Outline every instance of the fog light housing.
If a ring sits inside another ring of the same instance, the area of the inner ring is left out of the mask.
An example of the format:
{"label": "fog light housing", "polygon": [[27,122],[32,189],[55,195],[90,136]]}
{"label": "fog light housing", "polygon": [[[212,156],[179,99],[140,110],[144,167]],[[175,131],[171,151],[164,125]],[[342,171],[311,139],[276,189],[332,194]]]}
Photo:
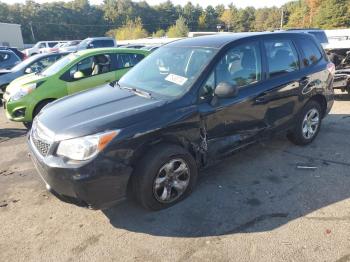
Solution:
{"label": "fog light housing", "polygon": [[22,109],[18,109],[13,112],[13,116],[16,118],[20,117],[24,117],[25,115],[25,108],[20,108]]}

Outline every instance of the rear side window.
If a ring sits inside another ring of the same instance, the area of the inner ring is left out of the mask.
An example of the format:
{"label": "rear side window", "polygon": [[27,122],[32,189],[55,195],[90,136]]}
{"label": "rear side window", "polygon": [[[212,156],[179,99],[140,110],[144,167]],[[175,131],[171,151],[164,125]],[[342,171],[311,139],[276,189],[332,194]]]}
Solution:
{"label": "rear side window", "polygon": [[325,33],[326,32],[308,32],[312,35],[321,43],[328,43],[328,39]]}
{"label": "rear side window", "polygon": [[269,40],[264,42],[265,47],[266,51],[269,75],[270,79],[271,78],[287,74],[291,72],[295,71],[299,69],[299,65],[298,56],[293,44],[291,40]]}
{"label": "rear side window", "polygon": [[322,55],[320,51],[314,42],[308,39],[302,38],[300,39],[298,39],[297,42],[304,55],[303,56],[302,62],[304,66],[310,66],[315,64],[322,59]]}
{"label": "rear side window", "polygon": [[113,47],[114,45],[114,41],[112,40],[96,40],[93,42],[95,47]]}
{"label": "rear side window", "polygon": [[127,68],[132,67],[134,66],[144,58],[144,55],[140,54],[131,54],[125,53],[123,54],[118,54],[117,57],[117,69]]}
{"label": "rear side window", "polygon": [[49,42],[48,45],[50,48],[55,47],[53,46],[57,45],[58,42]]}

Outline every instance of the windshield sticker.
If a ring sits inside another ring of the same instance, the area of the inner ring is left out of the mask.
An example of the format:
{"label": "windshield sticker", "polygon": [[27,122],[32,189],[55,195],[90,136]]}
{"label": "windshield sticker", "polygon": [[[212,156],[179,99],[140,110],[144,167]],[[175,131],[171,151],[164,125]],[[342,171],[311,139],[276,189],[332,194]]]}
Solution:
{"label": "windshield sticker", "polygon": [[173,83],[178,84],[176,85],[181,85],[181,86],[185,84],[185,83],[188,79],[188,78],[173,74],[169,74],[165,79],[166,80]]}

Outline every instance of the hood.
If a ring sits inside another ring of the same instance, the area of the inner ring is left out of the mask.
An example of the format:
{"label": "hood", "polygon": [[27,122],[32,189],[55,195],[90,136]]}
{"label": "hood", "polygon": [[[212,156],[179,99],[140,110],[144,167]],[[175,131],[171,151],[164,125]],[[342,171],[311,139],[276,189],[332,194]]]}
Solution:
{"label": "hood", "polygon": [[10,71],[10,72],[6,74],[1,74],[0,72],[0,86],[4,84],[8,84],[9,83],[15,79],[19,77],[23,74],[21,71],[13,71],[15,72]]}
{"label": "hood", "polygon": [[33,73],[33,74],[24,75],[14,80],[7,86],[6,91],[10,93],[16,89],[20,88],[22,86],[27,84],[34,83],[38,82],[39,80],[44,81],[48,78],[48,77],[38,74]]}
{"label": "hood", "polygon": [[151,110],[156,110],[165,103],[165,100],[160,100],[153,98],[144,98],[129,91],[108,85],[100,87],[78,93],[74,95],[57,100],[45,107],[43,111],[38,116],[38,121],[55,134],[55,139],[60,140],[87,135],[114,129],[122,129],[152,117]]}

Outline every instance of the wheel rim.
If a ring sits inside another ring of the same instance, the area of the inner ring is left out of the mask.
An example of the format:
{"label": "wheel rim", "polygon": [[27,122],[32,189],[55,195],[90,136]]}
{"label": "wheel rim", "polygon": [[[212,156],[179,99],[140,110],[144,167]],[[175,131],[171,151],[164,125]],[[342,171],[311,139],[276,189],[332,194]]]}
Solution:
{"label": "wheel rim", "polygon": [[172,159],[166,163],[160,168],[158,173],[154,181],[153,186],[153,192],[155,197],[159,202],[164,203],[170,203],[176,200],[183,195],[187,188],[189,184],[190,178],[190,171],[188,166],[186,162],[182,159]]}
{"label": "wheel rim", "polygon": [[317,109],[313,108],[314,109],[309,110],[305,116],[303,121],[302,128],[302,133],[304,138],[309,140],[309,139],[313,138],[317,131],[319,127],[320,118],[319,113]]}

